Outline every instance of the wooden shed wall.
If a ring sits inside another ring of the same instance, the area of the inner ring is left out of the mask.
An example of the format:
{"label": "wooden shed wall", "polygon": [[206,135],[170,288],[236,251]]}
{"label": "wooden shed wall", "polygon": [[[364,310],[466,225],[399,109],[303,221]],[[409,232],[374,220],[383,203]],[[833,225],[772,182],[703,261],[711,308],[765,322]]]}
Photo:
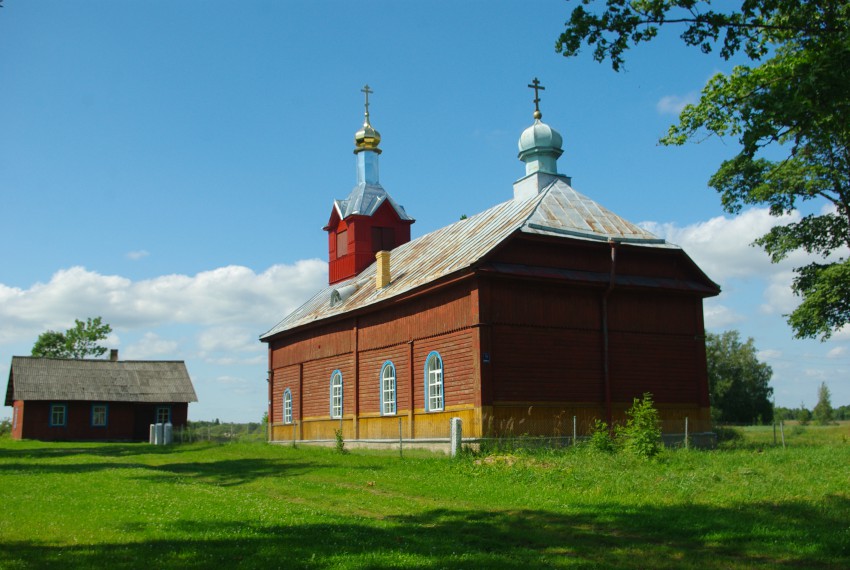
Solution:
{"label": "wooden shed wall", "polygon": [[[188,408],[188,403],[145,404],[122,402],[106,402],[108,409],[107,425],[103,427],[95,427],[91,425],[91,412],[92,404],[100,404],[105,402],[74,401],[63,402],[27,401],[22,404],[22,412],[19,418],[21,425],[20,438],[54,441],[63,440],[127,440],[146,441],[149,436],[149,425],[155,422],[155,411],[157,406],[168,405],[172,410],[172,424],[177,428],[186,424]],[[57,403],[67,404],[66,425],[50,427],[50,406]]]}

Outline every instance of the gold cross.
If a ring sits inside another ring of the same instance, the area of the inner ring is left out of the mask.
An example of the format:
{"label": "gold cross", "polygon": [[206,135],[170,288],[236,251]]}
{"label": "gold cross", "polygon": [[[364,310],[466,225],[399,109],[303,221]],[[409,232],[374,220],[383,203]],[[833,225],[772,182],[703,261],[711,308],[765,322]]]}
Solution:
{"label": "gold cross", "polygon": [[373,93],[367,83],[361,91],[365,94],[365,110],[366,124],[370,123],[369,122],[369,94]]}
{"label": "gold cross", "polygon": [[544,86],[540,85],[539,79],[535,77],[532,82],[533,83],[528,85],[529,88],[533,88],[535,91],[535,99],[533,100],[535,104],[535,111],[534,116],[538,119],[542,117],[542,114],[539,109],[539,104],[540,100],[539,95],[539,90],[545,90]]}

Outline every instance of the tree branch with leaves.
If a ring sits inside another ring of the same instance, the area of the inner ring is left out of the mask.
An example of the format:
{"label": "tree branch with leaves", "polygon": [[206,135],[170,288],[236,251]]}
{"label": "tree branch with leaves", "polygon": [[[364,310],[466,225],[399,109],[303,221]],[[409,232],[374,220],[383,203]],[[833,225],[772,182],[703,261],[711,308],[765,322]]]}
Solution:
{"label": "tree branch with leaves", "polygon": [[[723,162],[708,182],[720,195],[722,205],[729,213],[737,213],[745,206],[766,205],[773,216],[785,216],[811,200],[825,200],[829,206],[798,221],[776,226],[754,243],[765,250],[773,262],[781,261],[794,251],[819,255],[824,261],[796,268],[792,289],[801,299],[801,305],[787,316],[796,336],[826,339],[850,321],[850,262],[845,257],[850,249],[850,39],[850,0],[742,0],[735,10],[719,11],[712,8],[710,0],[580,0],[555,46],[564,56],[576,56],[584,45],[592,46],[595,61],[609,61],[616,72],[624,66],[626,50],[655,38],[663,26],[684,28],[679,36],[685,44],[710,54],[717,49],[724,60],[742,52],[754,65],[738,65],[728,75],[719,73],[707,82],[697,103],[686,106],[661,143],[667,145],[679,145],[708,136],[734,137],[740,145],[737,155]],[[605,6],[597,12],[587,11],[585,5]]]}
{"label": "tree branch with leaves", "polygon": [[101,356],[107,352],[107,348],[98,344],[98,342],[105,339],[112,331],[110,325],[103,323],[101,317],[88,318],[85,322],[75,319],[75,325],[63,333],[51,330],[47,331],[38,336],[30,355],[37,357],[82,359],[90,356],[95,357]]}

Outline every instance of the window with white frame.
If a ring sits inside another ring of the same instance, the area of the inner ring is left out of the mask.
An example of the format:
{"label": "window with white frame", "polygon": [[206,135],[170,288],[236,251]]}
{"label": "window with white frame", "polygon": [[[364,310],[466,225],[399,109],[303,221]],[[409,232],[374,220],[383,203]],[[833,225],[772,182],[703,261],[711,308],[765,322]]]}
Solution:
{"label": "window with white frame", "polygon": [[50,426],[54,427],[65,426],[67,421],[67,404],[52,404],[50,407]]}
{"label": "window with white frame", "polygon": [[436,411],[443,410],[444,404],[443,375],[443,362],[438,352],[431,352],[426,359],[425,375],[426,391],[426,411]]}
{"label": "window with white frame", "polygon": [[283,399],[283,422],[290,425],[293,421],[292,406],[292,395],[291,390],[287,388],[284,392]]}
{"label": "window with white frame", "polygon": [[383,366],[381,370],[381,411],[382,415],[392,415],[396,414],[396,374],[395,367],[391,361],[387,361]]}
{"label": "window with white frame", "polygon": [[107,424],[107,404],[93,404],[91,414],[91,425],[94,427],[105,427]]}
{"label": "window with white frame", "polygon": [[343,414],[343,381],[342,374],[338,369],[332,373],[330,385],[330,413],[332,418],[341,418]]}
{"label": "window with white frame", "polygon": [[171,406],[160,406],[156,408],[156,423],[167,423],[171,422]]}

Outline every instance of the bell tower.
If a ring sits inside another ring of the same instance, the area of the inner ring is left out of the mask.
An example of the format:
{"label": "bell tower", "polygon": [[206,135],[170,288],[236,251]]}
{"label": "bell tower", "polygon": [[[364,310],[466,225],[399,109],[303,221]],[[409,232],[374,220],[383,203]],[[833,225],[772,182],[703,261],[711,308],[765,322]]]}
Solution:
{"label": "bell tower", "polygon": [[357,184],[345,200],[335,200],[329,221],[323,229],[328,232],[329,262],[329,285],[354,277],[375,261],[375,255],[378,251],[389,250],[410,241],[410,226],[416,221],[408,215],[402,206],[396,203],[380,184],[378,158],[382,151],[379,147],[381,136],[370,124],[369,97],[373,92],[367,85],[361,90],[365,96],[365,119],[362,128],[355,133],[355,148]]}

